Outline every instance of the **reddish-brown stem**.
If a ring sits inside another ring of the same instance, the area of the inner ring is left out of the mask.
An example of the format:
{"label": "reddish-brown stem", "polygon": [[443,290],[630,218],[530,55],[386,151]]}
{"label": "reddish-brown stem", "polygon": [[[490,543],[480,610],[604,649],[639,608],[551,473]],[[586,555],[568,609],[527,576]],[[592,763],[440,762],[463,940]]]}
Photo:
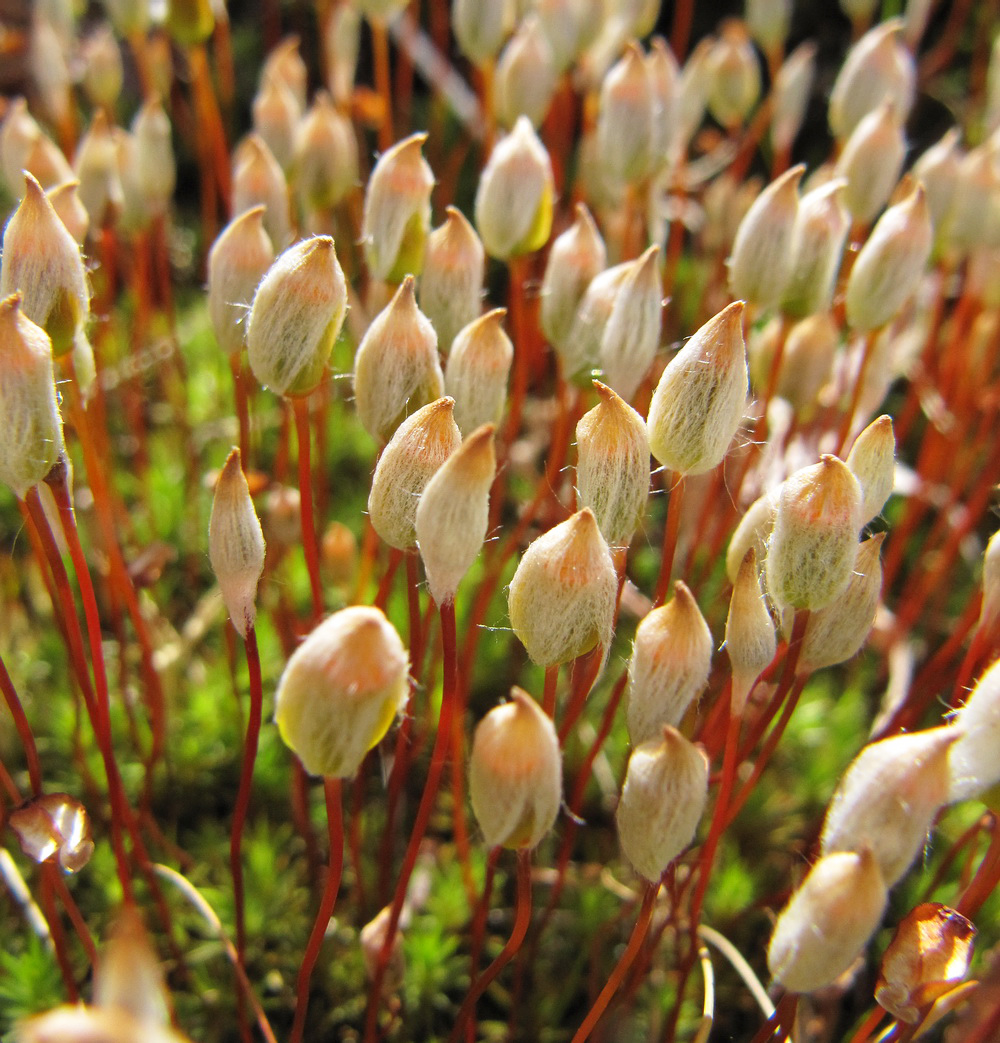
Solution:
{"label": "reddish-brown stem", "polygon": [[396,886],[384,940],[373,975],[366,1013],[364,1039],[366,1043],[374,1043],[378,1033],[378,1015],[383,984],[409,883],[434,805],[451,741],[451,732],[457,693],[457,666],[455,609],[452,601],[439,606],[442,642],[443,677],[441,707],[431,759],[418,810]]}
{"label": "reddish-brown stem", "polygon": [[53,887],[60,899],[73,926],[78,938],[86,953],[92,968],[96,968],[98,963],[97,949],[85,920],[78,906],[68,888],[61,872],[54,867],[51,875]]}
{"label": "reddish-brown stem", "polygon": [[333,913],[342,876],[344,845],[340,779],[326,778],[324,782],[329,843],[329,864],[321,900],[316,919],[304,952],[296,986],[296,1003],[293,1024],[289,1039],[291,1043],[301,1043],[308,1005],[310,981],[328,925]]}
{"label": "reddish-brown stem", "polygon": [[250,625],[245,636],[245,648],[249,679],[250,704],[239,785],[232,823],[230,843],[230,866],[233,879],[235,906],[236,946],[238,961],[245,969],[246,943],[244,884],[241,855],[242,837],[248,811],[261,725],[263,697],[260,661],[255,628]]}
{"label": "reddish-brown stem", "polygon": [[690,919],[693,945],[697,948],[696,934],[717,848],[727,821],[727,810],[735,778],[741,718],[731,707],[724,751],[722,776],[708,836],[703,847],[699,863],[698,879],[690,909]]}
{"label": "reddish-brown stem", "polygon": [[674,17],[670,39],[670,45],[676,60],[679,64],[684,62],[691,33],[694,7],[694,0],[678,0],[674,12]]}
{"label": "reddish-brown stem", "polygon": [[559,665],[553,664],[545,668],[542,708],[549,717],[554,720],[556,708],[558,681]]}
{"label": "reddish-brown stem", "polygon": [[647,933],[659,885],[647,882],[644,888],[643,899],[635,925],[627,946],[594,1004],[572,1039],[572,1043],[582,1043],[590,1036],[638,954]]}
{"label": "reddish-brown stem", "polygon": [[886,1011],[881,1007],[876,1005],[865,1019],[851,1038],[849,1043],[866,1043],[886,1015]]}
{"label": "reddish-brown stem", "polygon": [[609,734],[626,687],[628,674],[623,672],[612,691],[598,732],[577,773],[573,790],[568,803],[569,812],[566,821],[563,838],[556,861],[556,876],[548,902],[537,927],[536,937],[541,936],[558,902],[565,884],[565,876],[578,826],[578,818],[594,763]]}
{"label": "reddish-brown stem", "polygon": [[[211,208],[203,198],[203,218],[209,219],[209,225],[203,229],[206,241],[213,239],[215,234],[215,196],[217,191],[223,212],[230,213],[230,179],[229,152],[212,81],[207,52],[203,44],[198,44],[189,48],[189,55],[196,120],[196,129],[205,163],[201,171],[203,191],[207,191],[212,202]],[[206,188],[206,182],[210,183],[211,188]]]}
{"label": "reddish-brown stem", "polygon": [[392,115],[393,109],[388,32],[385,22],[377,18],[370,21],[376,89],[382,104],[381,120],[378,130],[379,150],[385,152],[394,144],[394,136]]}
{"label": "reddish-brown stem", "polygon": [[671,489],[671,483],[674,476],[672,471],[664,470],[662,478],[663,487],[668,496],[667,514],[664,529],[660,568],[654,595],[654,606],[662,605],[666,599],[671,577],[674,556],[676,548],[685,482],[684,475],[676,476],[676,481]]}
{"label": "reddish-brown stem", "polygon": [[972,919],[1000,881],[1000,828],[994,815],[990,826],[991,834],[990,842],[974,878],[966,888],[955,907],[964,917]]}
{"label": "reddish-brown stem", "polygon": [[309,577],[312,600],[312,623],[318,623],[324,611],[319,559],[319,551],[313,505],[309,410],[308,396],[297,396],[290,400],[294,416],[298,445],[298,473],[303,549]]}
{"label": "reddish-brown stem", "polygon": [[52,863],[41,864],[40,901],[44,916],[49,926],[50,934],[57,963],[59,967],[67,997],[71,1003],[76,1003],[80,997],[76,983],[71,960],[69,956],[68,940],[53,897],[53,876],[59,873],[59,869]]}
{"label": "reddish-brown stem", "polygon": [[558,735],[560,746],[564,746],[570,732],[582,713],[589,695],[593,687],[604,658],[604,648],[600,645],[589,653],[579,657],[574,661],[571,674],[570,695],[564,718],[559,728]]}
{"label": "reddish-brown stem", "polygon": [[482,995],[520,948],[528,929],[531,916],[531,849],[522,848],[517,851],[517,890],[515,920],[510,937],[499,955],[473,984],[459,1011],[448,1043],[458,1043],[467,1021],[473,1018],[476,1004]]}
{"label": "reddish-brown stem", "polygon": [[294,762],[291,790],[291,806],[293,822],[305,845],[309,880],[314,886],[318,883],[320,870],[319,845],[309,815],[309,777],[301,763],[297,758]]}
{"label": "reddish-brown stem", "polygon": [[526,256],[509,259],[508,311],[514,347],[513,371],[507,423],[504,432],[503,442],[509,448],[515,440],[519,431],[525,398],[527,394],[530,346],[530,332],[527,321],[525,296],[525,286],[529,270],[529,260]]}
{"label": "reddish-brown stem", "polygon": [[[485,932],[496,867],[503,849],[498,846],[491,849],[487,857],[483,890],[473,914],[470,943],[470,982],[475,981],[479,973],[479,963],[485,936]],[[475,1035],[475,1024],[470,1019],[466,1033],[467,1043],[474,1043]]]}
{"label": "reddish-brown stem", "polygon": [[796,707],[808,677],[800,676],[793,683],[780,718],[767,737],[750,776],[737,793],[728,812],[724,828],[729,826],[735,818],[752,792],[778,744]]}
{"label": "reddish-brown stem", "polygon": [[25,754],[31,789],[34,796],[40,795],[42,791],[42,777],[37,748],[31,728],[16,689],[12,681],[1,656],[0,657],[0,688],[12,717]]}
{"label": "reddish-brown stem", "polygon": [[[107,712],[108,696],[99,623],[91,589],[91,599],[84,597],[85,616],[88,626],[96,692],[91,691],[87,705],[95,735],[104,764],[112,810],[110,824],[112,843],[119,878],[127,904],[134,904],[135,900],[130,871],[121,832],[126,816],[121,804],[123,797],[110,740],[110,719]],[[60,596],[64,599],[63,613],[79,659],[83,658],[83,638],[67,574],[44,513],[37,489],[33,488],[27,494],[26,505],[44,545]],[[82,588],[85,575],[89,583],[89,572],[83,562],[83,576],[77,575]],[[63,529],[75,532],[75,524],[66,525],[64,520]],[[80,684],[86,696],[89,687],[89,677],[86,685]]]}
{"label": "reddish-brown stem", "polygon": [[789,993],[782,997],[773,1013],[764,1023],[752,1039],[751,1043],[777,1043],[788,1038],[794,1018],[798,1000],[797,994]]}
{"label": "reddish-brown stem", "polygon": [[241,457],[244,470],[248,471],[251,467],[251,436],[249,410],[249,384],[244,366],[242,353],[232,353],[229,358],[234,384],[235,402],[239,427],[239,441]]}
{"label": "reddish-brown stem", "polygon": [[839,447],[838,454],[843,456],[846,449],[848,440],[852,429],[852,423],[859,404],[864,384],[878,331],[871,331],[866,335],[861,349],[862,353],[859,367],[852,390],[849,404],[842,418],[837,443]]}

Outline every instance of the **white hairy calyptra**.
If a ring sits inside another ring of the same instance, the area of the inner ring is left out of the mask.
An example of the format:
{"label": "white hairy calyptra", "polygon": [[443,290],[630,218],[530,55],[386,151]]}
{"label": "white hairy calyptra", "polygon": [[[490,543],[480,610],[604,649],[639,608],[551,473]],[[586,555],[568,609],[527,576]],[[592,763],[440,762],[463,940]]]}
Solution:
{"label": "white hairy calyptra", "polygon": [[847,320],[855,330],[863,332],[879,328],[892,320],[916,290],[930,258],[933,236],[929,209],[923,188],[918,184],[902,201],[888,208],[879,219],[860,251],[849,275],[845,297]]}
{"label": "white hairy calyptra", "polygon": [[583,202],[577,204],[574,223],[556,238],[551,246],[542,283],[540,321],[543,332],[559,353],[565,352],[577,309],[590,283],[605,268],[607,261],[606,247],[592,216]]}
{"label": "white hairy calyptra", "polygon": [[248,359],[258,383],[281,395],[306,395],[319,384],[326,364],[343,323],[347,307],[346,281],[337,257],[333,239],[328,236],[316,236],[294,244],[278,256],[257,288],[249,316],[247,332]]}
{"label": "white hairy calyptra", "polygon": [[367,183],[362,223],[362,237],[368,268],[373,277],[391,283],[399,283],[406,274],[418,274],[422,268],[427,236],[430,230],[431,210],[430,197],[434,182],[434,174],[420,151],[428,136],[424,133],[418,133],[398,142],[380,156]]}
{"label": "white hairy calyptra", "polygon": [[388,441],[404,418],[443,395],[444,383],[437,350],[437,336],[430,321],[417,307],[414,276],[407,275],[389,303],[372,321],[356,352],[354,366],[355,403],[359,419],[372,437],[379,443]]}
{"label": "white hairy calyptra", "polygon": [[839,784],[827,810],[821,840],[821,853],[826,856],[838,851],[860,851],[869,849],[879,867],[886,886],[891,887],[904,875],[923,847],[935,816],[948,797],[948,752],[959,736],[952,726],[894,736],[866,746],[848,768]]}
{"label": "white hairy calyptra", "polygon": [[708,760],[703,751],[681,735],[674,727],[663,727],[660,735],[634,749],[630,757],[616,816],[617,831],[623,852],[638,874],[652,882],[657,882],[670,863],[691,843],[706,804],[708,787]]}
{"label": "white hairy calyptra", "polygon": [[0,441],[0,481],[9,486],[19,499],[23,499],[30,488],[43,480],[64,452],[62,425],[56,394],[51,342],[47,334],[21,311],[19,294],[14,293],[0,301],[0,414],[3,418],[4,436]]}
{"label": "white hairy calyptra", "polygon": [[617,576],[607,544],[601,534],[592,510],[585,508],[534,540],[522,556],[509,587],[509,614],[512,628],[533,661],[543,667],[570,661],[601,644],[606,654],[613,632],[618,586]]}
{"label": "white hairy calyptra", "polygon": [[853,45],[840,69],[830,94],[828,113],[830,129],[839,142],[844,142],[862,119],[886,100],[890,100],[904,121],[915,99],[916,67],[913,55],[900,37],[903,23],[898,17],[880,23],[866,33]]}
{"label": "white hairy calyptra", "polygon": [[949,781],[948,804],[977,797],[1000,781],[1000,758],[996,755],[1000,743],[1000,660],[996,660],[979,678],[968,698],[953,719],[952,725],[959,733],[959,739],[951,749],[949,757]]}
{"label": "white hairy calyptra", "polygon": [[743,218],[737,230],[728,264],[730,289],[734,297],[743,299],[762,308],[769,308],[780,300],[792,263],[791,243],[798,207],[798,187],[805,169],[801,163],[773,181],[755,200]]}
{"label": "white hairy calyptra", "polygon": [[534,848],[554,824],[561,803],[562,777],[561,751],[553,723],[532,698],[521,689],[513,687],[510,701],[493,709],[481,720],[475,731],[469,767],[470,800],[485,841],[491,847],[499,845],[510,848]]}
{"label": "white hairy calyptra", "polygon": [[417,542],[431,594],[438,606],[453,600],[459,583],[480,552],[488,527],[489,493],[495,474],[494,425],[488,424],[473,431],[432,476],[422,491],[416,508],[415,527]]}
{"label": "white hairy calyptra", "polygon": [[742,331],[744,304],[738,301],[728,306],[700,328],[666,366],[652,397],[647,423],[651,451],[658,461],[668,469],[682,475],[697,475],[712,469],[723,459],[745,414],[748,385],[746,354]]}
{"label": "white hairy calyptra", "polygon": [[857,436],[845,463],[856,477],[861,488],[863,498],[861,514],[862,524],[866,525],[879,515],[893,490],[895,473],[895,441],[891,416],[882,415],[870,424]]}
{"label": "white hairy calyptra", "polygon": [[755,551],[752,547],[745,554],[733,586],[725,632],[725,645],[732,667],[731,714],[738,715],[742,714],[748,696],[757,679],[774,657],[777,644],[775,630],[760,583],[760,572]]}
{"label": "white hairy calyptra", "polygon": [[653,363],[660,340],[662,301],[662,286],[658,264],[659,248],[654,244],[629,265],[617,292],[600,340],[599,359],[605,382],[625,400],[632,399]]}
{"label": "white hairy calyptra", "polygon": [[512,131],[496,143],[480,176],[475,199],[475,222],[486,251],[491,257],[506,260],[531,253],[541,248],[550,236],[554,198],[554,179],[549,155],[526,116],[518,117]]}
{"label": "white hairy calyptra", "polygon": [[778,608],[819,609],[833,601],[848,585],[856,559],[861,518],[862,494],[857,480],[844,463],[832,455],[824,455],[819,464],[804,468],[785,480],[778,492],[773,527],[768,545],[765,569],[767,589],[772,600]]}
{"label": "white hairy calyptra", "polygon": [[839,852],[828,855],[816,862],[777,920],[770,943],[767,957],[768,967],[775,980],[792,992],[811,992],[830,984],[848,969],[878,927],[885,911],[887,892],[877,861],[869,850],[861,852]]}
{"label": "white hairy calyptra", "polygon": [[628,665],[627,724],[630,737],[634,746],[659,736],[665,725],[678,726],[690,705],[700,694],[708,682],[713,644],[711,633],[691,592],[683,582],[676,581],[673,598],[667,603],[651,610],[638,625],[632,655]]}
{"label": "white hairy calyptra", "polygon": [[819,669],[845,662],[857,654],[867,639],[874,621],[882,586],[882,571],[879,554],[886,533],[879,533],[859,544],[853,569],[846,587],[829,605],[811,612],[803,634],[797,669],[801,675],[807,675]]}
{"label": "white hairy calyptra", "polygon": [[433,324],[441,351],[447,354],[458,332],[481,315],[485,267],[485,250],[475,230],[458,208],[448,206],[444,223],[432,231],[428,238],[418,296],[420,308]]}
{"label": "white hairy calyptra", "polygon": [[282,674],[275,697],[275,719],[284,742],[297,754],[308,773],[333,778],[347,778],[355,774],[367,751],[379,742],[407,701],[409,657],[397,632],[377,607],[351,606],[331,615],[321,622],[292,654]]}
{"label": "white hairy calyptra", "polygon": [[514,353],[513,344],[503,328],[506,309],[500,308],[489,312],[461,329],[454,339],[445,368],[445,386],[447,394],[455,399],[455,419],[461,431],[467,434],[485,423],[498,424],[502,416],[507,395],[507,384]]}
{"label": "white hairy calyptra", "polygon": [[840,177],[806,193],[800,200],[791,243],[791,264],[781,304],[783,311],[794,318],[803,318],[829,309],[850,223],[850,216],[843,201],[846,182]]}
{"label": "white hairy calyptra", "polygon": [[246,328],[249,309],[258,285],[274,260],[274,249],[263,223],[265,207],[260,205],[238,215],[222,231],[213,244],[208,256],[207,271],[209,313],[219,346],[230,355],[240,353],[246,344]]}
{"label": "white hairy calyptra", "polygon": [[380,456],[374,472],[368,503],[368,509],[372,525],[381,538],[391,546],[401,550],[413,548],[417,544],[416,517],[420,494],[433,475],[461,443],[461,435],[453,417],[453,400],[447,396],[424,406],[402,422]]}
{"label": "white hairy calyptra", "polygon": [[87,319],[90,306],[90,294],[80,248],[57,214],[38,182],[29,174],[24,174],[25,195],[4,229],[0,267],[0,297],[8,297],[15,292],[20,294],[20,312],[47,332],[52,341],[52,349],[58,357],[71,350],[74,335]]}
{"label": "white hairy calyptra", "polygon": [[579,505],[592,508],[602,534],[610,546],[628,546],[643,516],[649,491],[649,450],[645,423],[639,414],[611,389],[598,381],[593,381],[600,402],[580,419],[576,429],[577,451],[576,481]]}
{"label": "white hairy calyptra", "polygon": [[264,225],[276,250],[285,248],[291,238],[291,206],[286,178],[280,165],[265,142],[258,134],[251,133],[237,147],[233,154],[232,193],[232,210],[235,215],[258,205],[265,206]]}
{"label": "white hairy calyptra", "polygon": [[856,221],[867,222],[872,221],[888,200],[899,179],[906,153],[906,141],[901,117],[888,100],[861,119],[848,138],[834,168],[837,175],[845,178],[844,203]]}
{"label": "white hairy calyptra", "polygon": [[247,481],[242,468],[240,453],[235,447],[230,453],[217,481],[209,524],[209,557],[233,626],[245,638],[256,617],[256,595],[258,583],[263,570],[266,547],[260,523],[251,498]]}

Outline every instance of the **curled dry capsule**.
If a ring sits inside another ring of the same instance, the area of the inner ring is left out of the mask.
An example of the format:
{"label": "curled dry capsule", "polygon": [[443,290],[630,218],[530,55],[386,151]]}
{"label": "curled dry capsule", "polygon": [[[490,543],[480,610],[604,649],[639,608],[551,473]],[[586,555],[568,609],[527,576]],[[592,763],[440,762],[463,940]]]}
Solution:
{"label": "curled dry capsule", "polygon": [[691,843],[706,804],[708,787],[708,760],[703,751],[686,739],[673,727],[665,726],[661,736],[639,746],[631,754],[616,815],[617,830],[623,853],[638,873],[655,884],[673,860]]}
{"label": "curled dry capsule", "polygon": [[826,454],[818,464],[802,469],[786,479],[779,491],[765,565],[767,589],[773,602],[780,608],[819,609],[833,601],[847,586],[853,570],[858,548],[858,534],[861,524],[861,490],[856,478],[841,460]]}
{"label": "curled dry capsule", "polygon": [[437,351],[437,337],[431,322],[417,307],[413,275],[407,275],[389,303],[371,323],[357,350],[354,367],[354,390],[358,416],[367,431],[379,443],[388,441],[406,416],[442,396],[444,382]]}
{"label": "curled dry capsule", "polygon": [[379,458],[374,474],[368,502],[368,509],[373,529],[391,546],[404,551],[417,545],[416,516],[420,495],[431,478],[461,443],[461,435],[453,417],[453,400],[445,396],[425,406],[403,421]]}
{"label": "curled dry capsule", "polygon": [[878,927],[885,911],[887,892],[877,861],[869,850],[859,852],[839,852],[827,855],[816,862],[777,920],[768,950],[768,968],[776,981],[792,992],[810,992],[829,985],[848,969]]}
{"label": "curled dry capsule", "polygon": [[279,255],[258,286],[250,312],[247,333],[248,359],[257,381],[280,395],[306,395],[318,385],[344,320],[347,307],[346,281],[335,251],[333,239],[328,236],[316,236],[295,244]]}
{"label": "curled dry capsule", "polygon": [[831,800],[824,823],[820,846],[823,856],[839,851],[869,850],[877,863],[886,886],[891,887],[903,876],[924,845],[935,816],[947,798],[948,776],[948,752],[959,736],[953,727],[940,727],[931,730],[899,735],[868,745],[849,766]]}
{"label": "curled dry capsule", "polygon": [[431,211],[430,198],[435,176],[420,151],[428,136],[420,132],[398,142],[381,155],[368,181],[365,195],[362,225],[362,236],[367,264],[373,278],[396,284],[407,274],[418,274],[422,268],[427,236],[430,230]]}
{"label": "curled dry capsule", "polygon": [[248,630],[255,623],[257,586],[264,566],[265,543],[259,520],[253,505],[247,481],[242,468],[239,449],[233,448],[217,480],[209,526],[209,555],[213,570],[219,583],[225,605],[236,630],[245,638]]}
{"label": "curled dry capsule", "polygon": [[417,505],[415,519],[416,537],[432,597],[440,605],[453,600],[459,583],[480,552],[488,527],[489,493],[496,469],[493,425],[487,424],[472,432],[433,475],[424,488]]}
{"label": "curled dry capsule", "polygon": [[44,329],[52,341],[52,349],[58,358],[71,350],[74,335],[89,315],[90,294],[79,246],[59,217],[38,182],[28,173],[24,174],[25,195],[4,229],[0,267],[0,298],[17,292],[20,296],[20,310],[23,316]]}
{"label": "curled dry capsule", "polygon": [[627,725],[632,744],[637,745],[657,737],[665,725],[678,726],[689,706],[707,685],[712,653],[712,635],[692,594],[683,582],[676,581],[674,597],[668,603],[653,609],[644,617],[637,628],[633,652],[628,666]]}
{"label": "curled dry capsule", "polygon": [[486,843],[491,847],[499,845],[510,848],[534,848],[554,824],[561,803],[562,769],[559,743],[552,721],[526,692],[514,686],[510,702],[494,708],[480,722],[475,731],[469,767],[470,799]]}
{"label": "curled dry capsule", "polygon": [[748,385],[746,354],[742,331],[744,303],[735,302],[716,315],[695,333],[667,365],[653,394],[647,422],[651,451],[658,461],[669,469],[683,475],[701,474],[715,467],[724,457],[744,415]]}
{"label": "curled dry capsule", "polygon": [[610,388],[598,381],[593,381],[600,402],[580,419],[576,429],[578,456],[576,469],[578,502],[592,509],[602,534],[610,546],[628,546],[644,514],[649,488],[649,450],[645,424],[640,415]]}
{"label": "curled dry capsule", "polygon": [[397,632],[378,608],[353,605],[328,617],[313,630],[291,656],[280,679],[275,699],[275,719],[284,742],[296,753],[309,773],[332,778],[352,777],[368,750],[380,741],[407,699],[409,663],[407,652]]}
{"label": "curled dry capsule", "polygon": [[526,550],[511,581],[509,589],[509,612],[512,628],[534,662],[545,667],[568,661],[586,653],[599,644],[607,651],[613,633],[618,580],[608,547],[589,508],[585,508],[536,539]]}

